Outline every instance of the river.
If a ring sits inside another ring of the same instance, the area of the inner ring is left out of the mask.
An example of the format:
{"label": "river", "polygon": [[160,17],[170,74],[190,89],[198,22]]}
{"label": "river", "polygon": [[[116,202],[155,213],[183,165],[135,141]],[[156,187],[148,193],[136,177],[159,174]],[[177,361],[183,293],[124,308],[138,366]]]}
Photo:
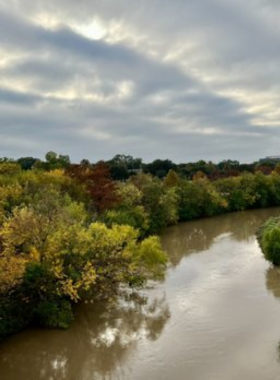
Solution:
{"label": "river", "polygon": [[280,380],[280,365],[278,345],[280,340],[280,273],[265,261],[255,238],[256,229],[269,217],[280,214],[280,208],[235,213],[186,223],[166,229],[160,238],[171,260],[164,279],[154,283],[137,293],[131,292],[122,297],[117,304],[100,302],[81,305],[76,309],[76,320],[68,331],[29,329],[11,337],[0,344],[0,380],[97,380],[101,379],[144,380]]}

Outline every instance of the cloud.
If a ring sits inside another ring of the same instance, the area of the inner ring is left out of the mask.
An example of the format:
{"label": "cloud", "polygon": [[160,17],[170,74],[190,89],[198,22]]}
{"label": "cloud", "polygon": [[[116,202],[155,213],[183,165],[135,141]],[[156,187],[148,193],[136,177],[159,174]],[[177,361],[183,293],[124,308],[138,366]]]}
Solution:
{"label": "cloud", "polygon": [[143,157],[147,161],[160,157],[182,162],[201,158],[215,161],[227,158],[251,161],[265,155],[278,153],[280,124],[278,71],[280,60],[278,45],[280,31],[277,20],[280,8],[275,1],[256,0],[252,2],[221,0],[183,0],[142,1],[131,6],[125,0],[83,1],[35,1],[25,0],[0,3],[0,150],[9,156],[33,155],[42,157],[46,151],[53,150],[70,155],[75,160],[86,158],[93,160],[108,158],[119,152]]}

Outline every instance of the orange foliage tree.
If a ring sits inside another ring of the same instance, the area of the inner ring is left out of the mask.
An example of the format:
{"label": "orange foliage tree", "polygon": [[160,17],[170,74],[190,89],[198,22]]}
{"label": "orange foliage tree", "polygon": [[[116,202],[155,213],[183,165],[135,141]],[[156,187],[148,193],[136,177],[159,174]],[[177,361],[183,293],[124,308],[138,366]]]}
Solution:
{"label": "orange foliage tree", "polygon": [[85,186],[86,191],[90,197],[94,206],[95,210],[99,215],[109,208],[111,208],[117,204],[120,200],[117,194],[117,186],[115,182],[111,179],[110,170],[109,166],[102,161],[99,161],[96,165],[92,165],[87,162],[83,162],[79,165],[75,164],[69,166],[66,171],[66,175],[72,177]]}

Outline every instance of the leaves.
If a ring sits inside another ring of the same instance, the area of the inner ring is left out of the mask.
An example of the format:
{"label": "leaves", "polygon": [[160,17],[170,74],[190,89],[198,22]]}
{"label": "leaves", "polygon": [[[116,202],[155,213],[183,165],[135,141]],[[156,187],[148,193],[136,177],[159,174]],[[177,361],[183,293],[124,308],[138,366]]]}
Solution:
{"label": "leaves", "polygon": [[70,165],[65,173],[70,177],[76,179],[77,181],[85,186],[86,190],[89,195],[98,215],[107,209],[118,203],[119,198],[116,191],[117,189],[116,183],[111,179],[110,174],[110,167],[101,161],[94,166],[87,163],[78,165]]}
{"label": "leaves", "polygon": [[[24,185],[22,205],[13,208],[12,213],[5,216],[0,232],[0,298],[5,300],[5,310],[14,310],[10,305],[12,298],[11,294],[18,294],[19,303],[29,304],[30,318],[34,316],[38,323],[42,323],[47,326],[55,326],[66,327],[71,319],[68,309],[61,306],[76,302],[89,296],[108,296],[117,291],[119,284],[124,283],[131,285],[138,283],[141,277],[141,284],[148,276],[156,273],[154,265],[158,261],[161,265],[160,248],[159,244],[151,244],[145,248],[144,241],[138,244],[139,232],[131,226],[112,224],[111,228],[100,222],[89,223],[90,217],[82,203],[75,202],[68,194],[64,194],[57,185],[57,174],[49,173],[51,184],[40,186],[41,173],[37,179],[28,174],[27,178],[38,181],[35,188],[39,189],[34,193],[34,188]],[[138,203],[139,196],[137,188],[135,188],[137,196],[132,203]],[[135,207],[140,216],[143,211],[140,205]],[[151,255],[155,254],[154,263],[149,258],[147,251]],[[8,188],[6,200],[10,191]],[[62,173],[58,173],[59,179]],[[139,248],[139,254],[135,254]],[[25,201],[29,199],[31,203]]]}
{"label": "leaves", "polygon": [[258,240],[262,250],[265,258],[273,264],[273,265],[278,266],[280,265],[280,217],[270,218],[260,229],[258,233]]}

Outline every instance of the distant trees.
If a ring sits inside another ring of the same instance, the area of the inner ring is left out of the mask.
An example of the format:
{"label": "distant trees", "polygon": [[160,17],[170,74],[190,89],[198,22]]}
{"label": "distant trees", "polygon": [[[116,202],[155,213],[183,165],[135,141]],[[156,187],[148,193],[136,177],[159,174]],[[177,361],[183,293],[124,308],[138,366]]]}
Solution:
{"label": "distant trees", "polygon": [[132,156],[128,155],[123,155],[119,154],[115,156],[110,160],[106,162],[110,168],[111,175],[114,180],[125,180],[129,178],[129,176],[134,175],[142,169],[142,159],[140,158],[133,158]]}
{"label": "distant trees", "polygon": [[149,173],[160,178],[164,178],[168,173],[170,169],[176,170],[177,166],[176,164],[175,164],[171,161],[167,159],[165,160],[155,159],[152,163],[148,164],[145,165],[144,168],[145,173]]}
{"label": "distant trees", "polygon": [[204,173],[207,177],[211,178],[212,177],[214,173],[218,171],[217,166],[210,161],[208,162],[203,161],[205,160],[198,160],[200,161],[189,163],[183,163],[178,165],[178,172],[181,176],[185,178],[192,179],[195,174],[199,172],[200,172]]}
{"label": "distant trees", "polygon": [[[142,158],[134,158],[132,155],[118,154],[111,159],[104,162],[109,166],[112,180],[123,181],[134,175],[142,173],[150,174],[161,179],[165,178],[170,170],[174,170],[181,178],[191,179],[199,173],[203,173],[206,177],[212,181],[223,178],[234,177],[241,175],[243,173],[255,173],[258,171],[268,176],[276,168],[277,162],[270,161],[266,162],[257,162],[250,164],[244,164],[240,163],[236,160],[224,160],[216,164],[211,161],[200,160],[196,162],[191,162],[176,164],[170,160],[157,159],[150,163],[143,163]],[[49,151],[45,157],[45,161],[31,157],[23,157],[15,161],[5,157],[1,159],[2,162],[11,163],[17,162],[23,170],[38,169],[51,171],[57,169],[66,169],[70,164],[69,156],[59,154],[53,151]],[[81,164],[86,162],[92,164],[87,160],[82,160]]]}
{"label": "distant trees", "polygon": [[52,151],[49,151],[45,156],[46,161],[44,162],[40,162],[36,163],[36,168],[41,168],[45,170],[64,169],[68,167],[70,164],[70,159],[68,155],[62,155]]}
{"label": "distant trees", "polygon": [[45,161],[43,161],[37,158],[31,157],[22,157],[15,161],[18,165],[19,164],[22,170],[40,169],[42,170],[49,171],[57,169],[63,169],[67,168],[70,164],[70,159],[68,155],[62,155],[52,151],[50,151],[46,153],[45,157]]}
{"label": "distant trees", "polygon": [[40,160],[36,158],[32,157],[22,157],[17,160],[17,162],[21,167],[22,170],[31,170],[34,166],[36,164],[40,162]]}

